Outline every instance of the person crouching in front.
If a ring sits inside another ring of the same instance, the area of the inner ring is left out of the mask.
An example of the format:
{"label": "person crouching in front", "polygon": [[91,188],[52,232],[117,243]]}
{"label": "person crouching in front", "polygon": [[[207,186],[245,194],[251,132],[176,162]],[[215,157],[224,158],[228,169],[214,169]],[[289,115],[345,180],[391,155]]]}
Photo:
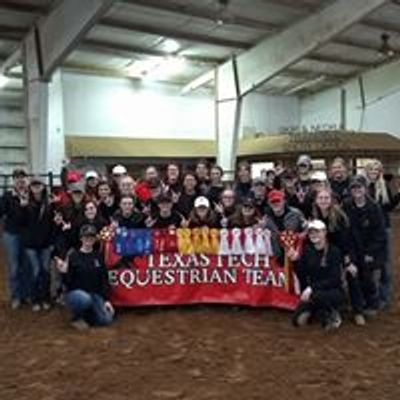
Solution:
{"label": "person crouching in front", "polygon": [[72,314],[72,326],[80,330],[86,329],[92,326],[106,326],[112,323],[115,312],[113,307],[108,298],[110,289],[107,270],[104,262],[101,257],[94,249],[97,233],[96,228],[92,225],[83,225],[80,231],[81,246],[79,250],[72,250],[67,257],[66,262],[56,257],[56,265],[63,277],[63,281],[66,288],[66,292],[64,298],[66,306]]}
{"label": "person crouching in front", "polygon": [[320,220],[314,220],[309,223],[308,228],[309,243],[305,245],[301,257],[294,249],[288,256],[293,261],[299,260],[295,265],[295,271],[300,283],[301,292],[300,303],[295,311],[293,318],[293,324],[296,326],[304,326],[313,318],[317,319],[326,330],[337,329],[341,324],[342,320],[339,311],[342,305],[344,305],[346,300],[342,282],[342,268],[343,258],[339,249],[329,243],[327,239],[327,229],[325,223]]}

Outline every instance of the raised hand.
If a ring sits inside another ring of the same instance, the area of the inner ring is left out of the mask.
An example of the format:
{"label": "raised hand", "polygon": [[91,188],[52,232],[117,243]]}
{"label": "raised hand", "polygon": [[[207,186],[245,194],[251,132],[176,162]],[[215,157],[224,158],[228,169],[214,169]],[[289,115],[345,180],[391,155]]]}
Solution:
{"label": "raised hand", "polygon": [[63,273],[67,273],[68,269],[68,262],[61,259],[62,258],[56,257],[55,258],[55,265],[59,272]]}

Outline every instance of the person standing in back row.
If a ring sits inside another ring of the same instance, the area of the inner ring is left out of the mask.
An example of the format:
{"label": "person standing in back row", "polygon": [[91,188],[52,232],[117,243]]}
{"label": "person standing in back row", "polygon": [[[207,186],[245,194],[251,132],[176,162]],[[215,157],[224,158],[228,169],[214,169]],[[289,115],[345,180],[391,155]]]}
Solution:
{"label": "person standing in back row", "polygon": [[386,259],[386,236],[384,218],[381,208],[367,195],[367,181],[365,177],[361,175],[356,175],[351,178],[349,187],[350,187],[351,198],[344,202],[343,208],[349,218],[350,228],[350,244],[349,248],[351,262],[346,266],[346,270],[353,276],[354,280],[348,280],[349,284],[349,291],[356,319],[358,314],[368,317],[376,315],[380,307],[379,292],[379,286],[380,278]]}
{"label": "person standing in back row", "polygon": [[3,243],[6,251],[8,271],[8,283],[11,307],[14,310],[18,309],[24,301],[28,300],[30,293],[30,277],[21,241],[21,228],[18,222],[17,216],[21,203],[28,201],[28,184],[27,175],[25,171],[21,169],[15,169],[12,175],[13,181],[13,186],[11,190],[6,192],[0,199],[0,218],[4,218],[3,237]]}

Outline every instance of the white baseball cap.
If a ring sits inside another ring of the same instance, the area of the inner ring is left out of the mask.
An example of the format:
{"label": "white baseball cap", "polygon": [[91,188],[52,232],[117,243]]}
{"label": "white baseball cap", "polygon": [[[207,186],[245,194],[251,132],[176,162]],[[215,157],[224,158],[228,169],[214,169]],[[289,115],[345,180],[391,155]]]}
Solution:
{"label": "white baseball cap", "polygon": [[196,208],[200,207],[204,207],[208,208],[210,207],[210,203],[208,199],[206,197],[202,196],[198,197],[197,197],[194,203],[194,207]]}
{"label": "white baseball cap", "polygon": [[312,163],[311,157],[309,155],[305,154],[298,156],[297,163],[295,164],[299,165],[304,164],[311,165]]}
{"label": "white baseball cap", "polygon": [[98,173],[96,171],[92,170],[89,170],[91,171],[86,172],[85,176],[85,180],[87,180],[93,178],[98,179],[99,177]]}
{"label": "white baseball cap", "polygon": [[122,165],[116,165],[112,170],[112,174],[115,175],[122,175],[127,173],[127,168]]}
{"label": "white baseball cap", "polygon": [[317,220],[313,220],[309,222],[308,222],[307,226],[308,230],[318,230],[318,231],[322,230],[326,230],[326,225],[323,221],[319,220],[315,219]]}
{"label": "white baseball cap", "polygon": [[324,182],[328,180],[327,174],[323,171],[315,171],[311,176],[311,180],[314,181]]}

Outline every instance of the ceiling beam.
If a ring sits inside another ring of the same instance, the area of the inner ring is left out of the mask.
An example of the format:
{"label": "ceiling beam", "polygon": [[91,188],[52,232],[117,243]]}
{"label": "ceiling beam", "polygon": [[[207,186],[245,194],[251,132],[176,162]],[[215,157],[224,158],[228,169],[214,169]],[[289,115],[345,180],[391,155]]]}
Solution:
{"label": "ceiling beam", "polygon": [[[249,50],[237,56],[236,63],[236,72],[239,83],[239,95],[243,96],[252,91],[287,68],[308,55],[321,46],[361,19],[387,2],[387,0],[337,0],[330,5],[302,20],[283,31],[263,41]],[[218,92],[223,95],[218,99],[235,98],[237,85],[232,85],[232,62],[227,62],[218,68]]]}
{"label": "ceiling beam", "polygon": [[12,26],[12,25],[5,24],[1,24],[0,27],[0,39],[3,39],[13,41],[19,41],[27,34],[28,30],[28,28]]}
{"label": "ceiling beam", "polygon": [[362,67],[366,67],[371,65],[371,63],[369,62],[361,61],[348,58],[344,58],[341,56],[339,57],[335,56],[321,55],[317,54],[313,53],[315,54],[309,55],[307,56],[305,60],[310,60],[325,63],[341,65],[345,66]]}
{"label": "ceiling beam", "polygon": [[[24,47],[26,50],[25,54],[37,53],[35,57],[38,61],[39,74],[41,79],[48,80],[56,68],[60,66],[71,51],[76,47],[79,42],[113,4],[115,0],[87,0],[83,2],[79,0],[63,0],[53,9],[47,17],[39,21],[26,38]],[[35,49],[27,48],[34,45]]]}
{"label": "ceiling beam", "polygon": [[0,4],[0,11],[9,11],[23,14],[27,14],[40,15],[46,14],[49,8],[43,5],[37,4],[28,4],[22,3],[18,1],[14,1],[2,0]]}
{"label": "ceiling beam", "polygon": [[275,5],[288,8],[302,11],[312,13],[310,12],[315,12],[320,6],[321,5],[316,5],[315,2],[308,0],[264,0],[263,2],[267,4]]}
{"label": "ceiling beam", "polygon": [[[216,22],[218,16],[215,9],[200,7],[195,4],[188,4],[170,3],[163,0],[123,0],[123,3],[139,6],[182,15],[189,17],[202,19],[210,21]],[[266,32],[274,32],[280,28],[277,24],[262,21],[236,15],[230,15],[226,21],[226,25],[235,25],[253,29],[257,29]]]}
{"label": "ceiling beam", "polygon": [[[215,13],[192,5],[185,5],[174,3],[168,3],[163,0],[122,0],[127,4],[138,5],[149,8],[157,9],[163,11],[168,11],[176,14],[196,18],[200,18],[215,21],[216,18]],[[227,23],[248,28],[259,29],[269,33],[277,32],[285,27],[281,25],[269,23],[249,18],[234,17]],[[265,0],[265,4],[274,4],[285,7],[305,11],[305,15],[314,11],[322,6],[315,5],[315,2],[304,0],[300,1],[296,0]],[[379,50],[375,46],[353,38],[349,39],[335,38],[332,42],[366,50],[375,51]],[[249,43],[244,43],[242,48],[244,49],[250,45]]]}
{"label": "ceiling beam", "polygon": [[375,29],[386,32],[400,33],[400,24],[396,24],[385,22],[379,22],[374,20],[368,19],[363,20],[363,25],[367,27]]}
{"label": "ceiling beam", "polygon": [[12,53],[12,54],[7,56],[0,64],[0,74],[7,76],[9,75],[9,71],[21,61],[22,57],[22,50],[20,46]]}
{"label": "ceiling beam", "polygon": [[[105,53],[116,56],[119,56],[123,58],[132,59],[134,55],[142,54],[145,55],[163,57],[172,55],[170,53],[152,48],[145,48],[138,46],[136,46],[117,44],[110,42],[92,39],[85,39],[78,45],[78,49],[85,51],[104,54]],[[224,58],[212,57],[206,57],[185,55],[184,58],[195,63],[208,64],[216,65],[224,61]]]}
{"label": "ceiling beam", "polygon": [[224,39],[202,34],[192,33],[181,31],[174,29],[163,28],[145,24],[133,22],[126,22],[110,18],[105,18],[101,20],[101,25],[105,26],[108,28],[146,33],[153,35],[190,41],[200,43],[238,49],[247,49],[252,46],[250,43],[246,42],[228,39]]}
{"label": "ceiling beam", "polygon": [[[283,76],[305,79],[309,80],[321,75],[321,71],[313,71],[308,69],[300,68],[296,68],[290,67],[278,75]],[[351,78],[354,74],[338,74],[326,72],[323,72],[327,80],[339,83]]]}

